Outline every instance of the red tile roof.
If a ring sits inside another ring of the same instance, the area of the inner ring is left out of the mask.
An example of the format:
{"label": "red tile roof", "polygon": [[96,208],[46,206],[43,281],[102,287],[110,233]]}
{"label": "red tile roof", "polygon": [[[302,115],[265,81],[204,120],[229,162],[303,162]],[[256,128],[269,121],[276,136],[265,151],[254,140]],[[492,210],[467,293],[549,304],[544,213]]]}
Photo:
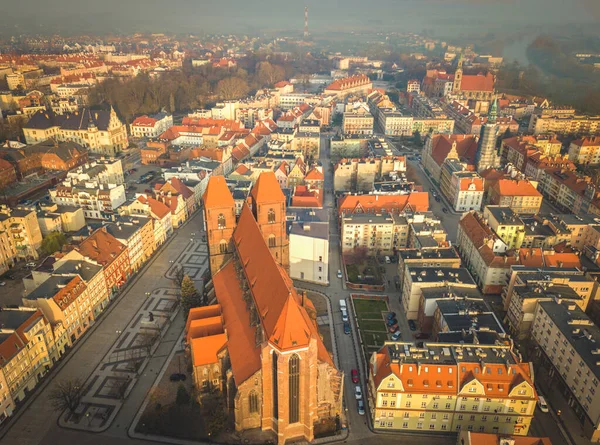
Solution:
{"label": "red tile roof", "polygon": [[429,194],[426,192],[414,192],[404,195],[346,195],[339,201],[339,214],[366,213],[379,213],[383,211],[391,213],[397,213],[401,212],[405,209],[417,212],[429,211]]}
{"label": "red tile roof", "polygon": [[496,192],[501,196],[523,196],[542,197],[541,193],[527,180],[500,179],[493,187]]}
{"label": "red tile roof", "polygon": [[494,89],[495,78],[492,73],[488,73],[484,75],[480,73],[476,75],[463,75],[460,87],[462,91],[479,91],[492,92]]}
{"label": "red tile roof", "polygon": [[434,135],[432,141],[432,150],[431,155],[435,162],[441,166],[448,156],[455,143],[456,145],[456,151],[460,160],[469,164],[474,164],[478,145],[478,137],[471,135]]}
{"label": "red tile roof", "polygon": [[234,207],[234,200],[223,176],[210,176],[203,198],[205,208],[209,208]]}
{"label": "red tile roof", "polygon": [[251,195],[256,203],[261,203],[280,202],[284,202],[285,198],[275,175],[274,172],[264,172],[259,175],[259,177],[251,191]]}
{"label": "red tile roof", "polygon": [[126,248],[126,246],[109,233],[108,233],[104,227],[97,230],[80,244],[77,249],[81,254],[104,266],[108,265],[122,253]]}

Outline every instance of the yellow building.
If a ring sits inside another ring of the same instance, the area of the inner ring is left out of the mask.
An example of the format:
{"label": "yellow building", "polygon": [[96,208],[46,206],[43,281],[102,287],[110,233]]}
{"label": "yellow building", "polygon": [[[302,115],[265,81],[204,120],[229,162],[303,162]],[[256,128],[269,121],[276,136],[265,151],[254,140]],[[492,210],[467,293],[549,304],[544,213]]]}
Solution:
{"label": "yellow building", "polygon": [[375,428],[379,430],[451,432],[464,430],[504,434],[527,435],[537,401],[537,395],[533,384],[530,364],[521,362],[507,345],[470,345],[435,343],[426,343],[421,349],[410,343],[386,342],[382,349],[372,355],[369,367],[368,395],[369,411]]}
{"label": "yellow building", "polygon": [[57,358],[49,353],[54,350],[55,342],[51,326],[39,310],[28,308],[17,308],[13,309],[3,309],[0,313],[0,322],[2,326],[0,333],[0,363],[2,376],[0,382],[6,382],[0,388],[0,421],[11,415],[16,403],[23,400],[29,391],[33,389],[43,376],[53,365]]}
{"label": "yellow building", "polygon": [[37,218],[36,213],[34,209],[22,207],[12,208],[2,206],[0,209],[0,220],[5,230],[9,233],[9,237],[14,246],[17,256],[26,259],[31,258],[36,259],[40,256],[38,252],[42,243],[42,233]]}
{"label": "yellow building", "polygon": [[525,236],[525,224],[521,219],[510,207],[498,206],[486,206],[484,210],[483,215],[489,226],[506,245],[508,249],[519,249],[523,244]]}

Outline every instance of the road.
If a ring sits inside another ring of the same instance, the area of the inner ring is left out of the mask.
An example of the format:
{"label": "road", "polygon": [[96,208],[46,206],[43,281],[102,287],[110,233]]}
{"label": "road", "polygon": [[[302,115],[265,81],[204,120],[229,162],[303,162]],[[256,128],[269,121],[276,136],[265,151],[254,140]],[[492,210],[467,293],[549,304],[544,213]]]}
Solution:
{"label": "road", "polygon": [[126,438],[126,429],[142,402],[144,397],[173,346],[173,342],[179,335],[183,326],[182,317],[176,319],[163,338],[154,358],[147,368],[110,429],[102,435],[96,435],[66,430],[57,426],[58,414],[49,400],[49,394],[56,382],[77,377],[86,380],[117,339],[119,334],[129,323],[145,301],[147,290],[174,286],[164,275],[172,261],[176,261],[188,244],[192,233],[200,231],[202,224],[202,212],[197,212],[186,225],[177,230],[166,247],[157,254],[119,299],[109,307],[102,317],[91,329],[56,368],[42,386],[1,432],[0,444],[13,445],[51,445],[59,443],[85,444],[90,443],[107,444],[107,434],[116,440],[110,439],[110,444],[135,443]]}

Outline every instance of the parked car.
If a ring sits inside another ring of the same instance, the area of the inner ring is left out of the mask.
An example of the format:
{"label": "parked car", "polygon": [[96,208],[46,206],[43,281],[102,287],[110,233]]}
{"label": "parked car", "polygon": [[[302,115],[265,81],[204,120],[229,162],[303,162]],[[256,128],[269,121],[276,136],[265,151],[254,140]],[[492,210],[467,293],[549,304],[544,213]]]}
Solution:
{"label": "parked car", "polygon": [[387,318],[388,320],[392,319],[396,317],[396,313],[395,312],[391,312],[387,314]]}
{"label": "parked car", "polygon": [[340,279],[343,277],[342,272],[343,271],[339,270],[337,272],[337,278]]}
{"label": "parked car", "polygon": [[349,335],[351,332],[350,324],[348,322],[344,322],[344,333],[347,335]]}
{"label": "parked car", "polygon": [[442,211],[447,214],[448,213],[448,209],[444,207],[443,209],[442,207]]}
{"label": "parked car", "polygon": [[398,329],[391,337],[392,341],[399,341],[401,337],[401,333]]}
{"label": "parked car", "polygon": [[544,412],[542,413],[547,413],[549,412],[549,408],[545,399],[545,398],[538,393],[538,395],[539,397],[537,406],[539,407],[540,411]]}
{"label": "parked car", "polygon": [[398,331],[399,327],[396,323],[395,325],[389,327],[389,332],[393,334],[394,333],[397,331]]}
{"label": "parked car", "polygon": [[435,201],[437,202],[441,202],[441,198],[439,196],[435,196]]}
{"label": "parked car", "polygon": [[181,373],[174,373],[170,375],[170,381],[176,382],[179,381],[185,381],[186,379],[186,375]]}
{"label": "parked car", "polygon": [[414,337],[417,339],[429,339],[430,337],[430,335],[426,333],[421,332]]}
{"label": "parked car", "polygon": [[415,320],[408,320],[409,327],[411,331],[416,331],[416,325],[414,321]]}
{"label": "parked car", "polygon": [[356,385],[355,388],[355,397],[357,400],[361,400],[362,398],[362,391],[360,386],[358,385]]}
{"label": "parked car", "polygon": [[356,384],[359,383],[359,376],[358,371],[357,369],[353,369],[352,368],[351,373],[352,382]]}
{"label": "parked car", "polygon": [[339,302],[339,306],[341,311],[343,311],[347,310],[346,300],[344,299],[340,299]]}
{"label": "parked car", "polygon": [[398,320],[395,318],[393,319],[388,319],[387,321],[387,325],[390,326],[397,324],[398,324]]}
{"label": "parked car", "polygon": [[0,284],[0,286],[4,286],[7,284],[3,281],[1,281]]}
{"label": "parked car", "polygon": [[36,263],[34,262],[28,262],[26,265],[26,267],[30,268],[34,268],[36,267]]}
{"label": "parked car", "polygon": [[348,322],[349,320],[346,308],[341,310],[342,315],[342,319],[344,322]]}
{"label": "parked car", "polygon": [[358,400],[357,404],[358,414],[360,415],[364,415],[365,413],[364,405],[364,401],[362,400]]}

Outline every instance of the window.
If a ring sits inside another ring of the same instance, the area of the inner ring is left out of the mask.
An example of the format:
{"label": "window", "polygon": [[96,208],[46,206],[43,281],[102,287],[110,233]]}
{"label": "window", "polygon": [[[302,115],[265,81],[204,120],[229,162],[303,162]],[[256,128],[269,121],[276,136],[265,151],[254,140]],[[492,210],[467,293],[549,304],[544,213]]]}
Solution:
{"label": "window", "polygon": [[300,387],[300,357],[295,353],[289,360],[289,423],[295,423],[299,421],[299,405],[300,397],[299,399]]}
{"label": "window", "polygon": [[227,252],[227,241],[222,239],[219,245],[219,250],[220,254],[226,254]]}
{"label": "window", "polygon": [[268,238],[268,246],[271,248],[276,247],[276,240],[275,235],[270,234]]}
{"label": "window", "polygon": [[225,229],[226,227],[226,222],[225,215],[221,213],[221,214],[218,215],[217,223],[218,221],[218,229]]}
{"label": "window", "polygon": [[403,422],[402,427],[403,428],[408,428],[408,422]]}
{"label": "window", "polygon": [[275,213],[273,209],[271,207],[268,212],[268,223],[271,224],[275,223]]}
{"label": "window", "polygon": [[278,358],[277,354],[273,351],[272,377],[273,395],[273,412],[276,419],[278,418],[278,381],[277,377],[278,373],[277,364]]}
{"label": "window", "polygon": [[258,396],[256,392],[257,391],[252,390],[249,394],[249,409],[250,413],[257,413],[259,412],[258,403]]}

